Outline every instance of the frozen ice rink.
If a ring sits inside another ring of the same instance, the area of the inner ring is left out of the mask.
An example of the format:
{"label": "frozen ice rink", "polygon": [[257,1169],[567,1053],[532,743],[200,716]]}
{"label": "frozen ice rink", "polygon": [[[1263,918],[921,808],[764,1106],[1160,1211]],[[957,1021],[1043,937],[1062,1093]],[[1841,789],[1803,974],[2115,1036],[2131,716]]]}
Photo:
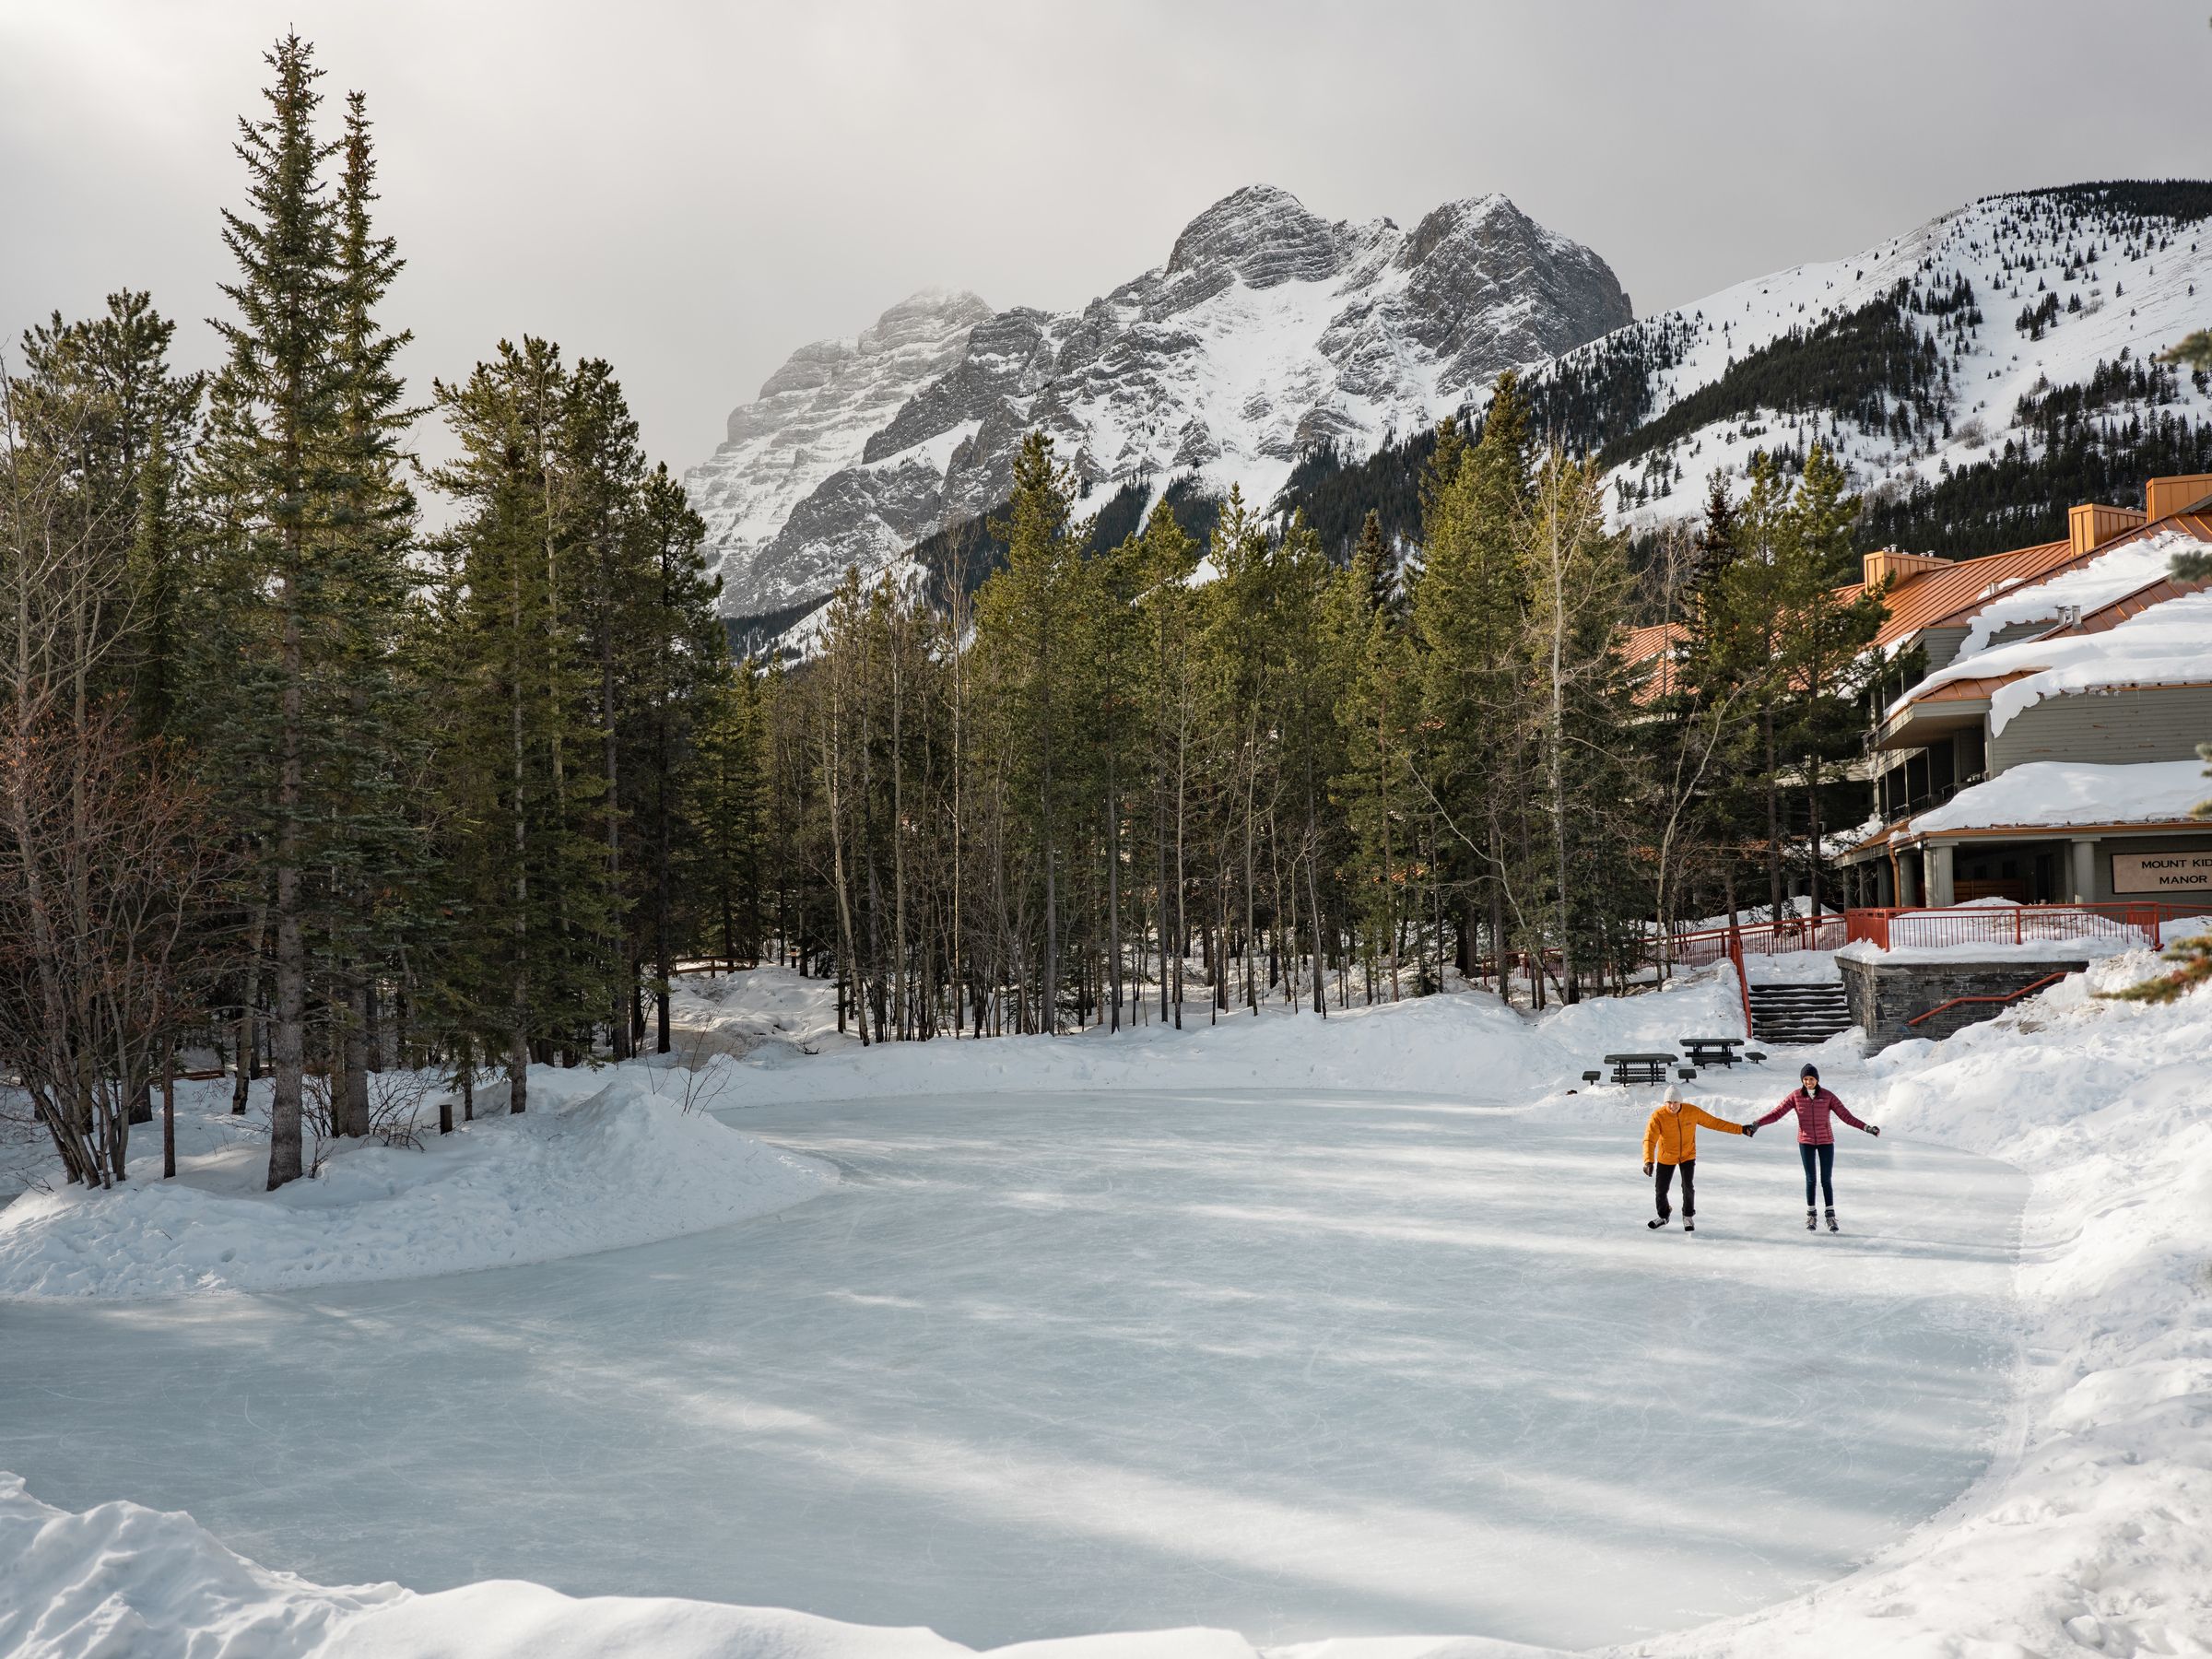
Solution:
{"label": "frozen ice rink", "polygon": [[1601,1124],[1391,1097],[1088,1095],[913,1100],[745,1111],[731,1122],[841,1167],[842,1185],[780,1216],[660,1243],[535,1266],[328,1291],[84,1307],[0,1305],[0,1464],[67,1509],[118,1497],[190,1512],[236,1550],[327,1583],[394,1578],[420,1591],[508,1575],[581,1594],[681,1594],[931,1628],[973,1645],[1119,1629],[1207,1623],[1270,1642],[1355,1632],[1466,1632],[1580,1647],[1747,1610],[1838,1574],[1949,1502],[1985,1465],[2006,1423],[2013,1350],[2008,1286],[2024,1180],[1991,1160],[1851,1134],[1837,1163],[1845,1236],[1807,1236],[1789,1128],[1700,1140],[1700,1231],[1652,1235],[1636,1146],[1649,1091]]}

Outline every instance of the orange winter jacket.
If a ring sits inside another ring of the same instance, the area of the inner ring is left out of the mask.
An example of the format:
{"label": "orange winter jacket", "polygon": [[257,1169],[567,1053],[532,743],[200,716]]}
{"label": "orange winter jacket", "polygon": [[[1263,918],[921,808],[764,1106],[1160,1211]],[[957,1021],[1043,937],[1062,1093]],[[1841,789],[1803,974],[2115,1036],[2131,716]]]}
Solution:
{"label": "orange winter jacket", "polygon": [[1690,1161],[1696,1158],[1696,1128],[1700,1124],[1724,1133],[1742,1135],[1743,1125],[1715,1117],[1692,1104],[1683,1103],[1678,1112],[1663,1105],[1654,1110],[1648,1120],[1643,1142],[1642,1161],[1674,1165]]}

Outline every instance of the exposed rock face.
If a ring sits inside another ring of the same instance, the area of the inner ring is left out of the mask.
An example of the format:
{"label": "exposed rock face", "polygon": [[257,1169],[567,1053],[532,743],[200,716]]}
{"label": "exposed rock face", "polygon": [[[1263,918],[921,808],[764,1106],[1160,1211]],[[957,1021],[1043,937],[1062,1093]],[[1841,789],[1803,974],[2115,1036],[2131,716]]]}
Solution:
{"label": "exposed rock face", "polygon": [[1107,486],[1195,472],[1218,489],[1234,483],[1265,503],[1300,454],[1328,441],[1356,454],[1466,402],[1504,368],[1551,357],[1630,321],[1630,304],[1606,264],[1587,249],[1550,234],[1498,194],[1442,206],[1408,234],[1389,221],[1328,223],[1280,189],[1253,185],[1206,208],[1180,233],[1167,262],[1075,312],[987,312],[971,296],[923,295],[896,307],[858,340],[806,347],[730,418],[730,441],[686,480],[720,555],[729,614],[760,614],[827,590],[850,564],[877,570],[931,529],[1003,501],[1021,434],[1041,426],[1088,484]]}
{"label": "exposed rock face", "polygon": [[876,561],[887,540],[902,546],[932,528],[942,463],[924,480],[900,466],[888,478],[849,477],[870,435],[888,421],[912,395],[961,360],[971,328],[992,317],[991,307],[973,294],[930,290],[894,305],[855,339],[819,342],[801,347],[762,385],[759,398],[732,411],[724,441],[711,459],[686,474],[687,493],[708,526],[708,544],[725,578],[724,608],[734,614],[771,607],[831,586],[850,563]]}

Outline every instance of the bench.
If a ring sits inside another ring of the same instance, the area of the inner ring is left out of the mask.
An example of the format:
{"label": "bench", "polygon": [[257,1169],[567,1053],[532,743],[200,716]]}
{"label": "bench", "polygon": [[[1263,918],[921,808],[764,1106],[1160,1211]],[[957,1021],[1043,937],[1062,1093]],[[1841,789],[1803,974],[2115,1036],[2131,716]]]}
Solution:
{"label": "bench", "polygon": [[1625,1088],[1634,1083],[1660,1084],[1665,1081],[1667,1069],[1676,1065],[1677,1058],[1673,1053],[1616,1053],[1604,1055],[1604,1062],[1613,1068],[1613,1080]]}
{"label": "bench", "polygon": [[1691,1065],[1699,1066],[1712,1065],[1733,1066],[1738,1058],[1734,1051],[1743,1045],[1746,1040],[1736,1038],[1684,1036],[1677,1039]]}

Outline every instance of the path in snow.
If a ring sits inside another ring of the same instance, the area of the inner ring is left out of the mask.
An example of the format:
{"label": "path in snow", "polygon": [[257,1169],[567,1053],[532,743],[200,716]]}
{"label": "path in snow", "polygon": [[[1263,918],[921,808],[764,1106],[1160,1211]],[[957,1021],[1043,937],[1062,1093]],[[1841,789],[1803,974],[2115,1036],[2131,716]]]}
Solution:
{"label": "path in snow", "polygon": [[1651,1236],[1634,1145],[1645,1101],[1605,1129],[1400,1098],[1064,1095],[797,1107],[737,1114],[745,1129],[840,1163],[847,1182],[809,1205],[747,1225],[539,1266],[329,1291],[98,1307],[0,1307],[0,1465],[65,1508],[121,1497],[190,1512],[237,1550],[327,1583],[394,1578],[421,1591],[509,1575],[577,1593],[667,1594],[798,1608],[865,1623],[924,1624],[968,1643],[1188,1623],[1232,1627],[1261,1641],[1367,1632],[1472,1632],[1574,1646],[1630,1637],[1746,1609],[1832,1577],[1950,1500],[1983,1466],[2006,1407],[2008,1270],[2024,1182],[2000,1164],[1932,1147],[1849,1137],[1839,1164],[1846,1237],[1804,1234],[1795,1154],[1783,1127],[1702,1147],[1703,1231]]}

